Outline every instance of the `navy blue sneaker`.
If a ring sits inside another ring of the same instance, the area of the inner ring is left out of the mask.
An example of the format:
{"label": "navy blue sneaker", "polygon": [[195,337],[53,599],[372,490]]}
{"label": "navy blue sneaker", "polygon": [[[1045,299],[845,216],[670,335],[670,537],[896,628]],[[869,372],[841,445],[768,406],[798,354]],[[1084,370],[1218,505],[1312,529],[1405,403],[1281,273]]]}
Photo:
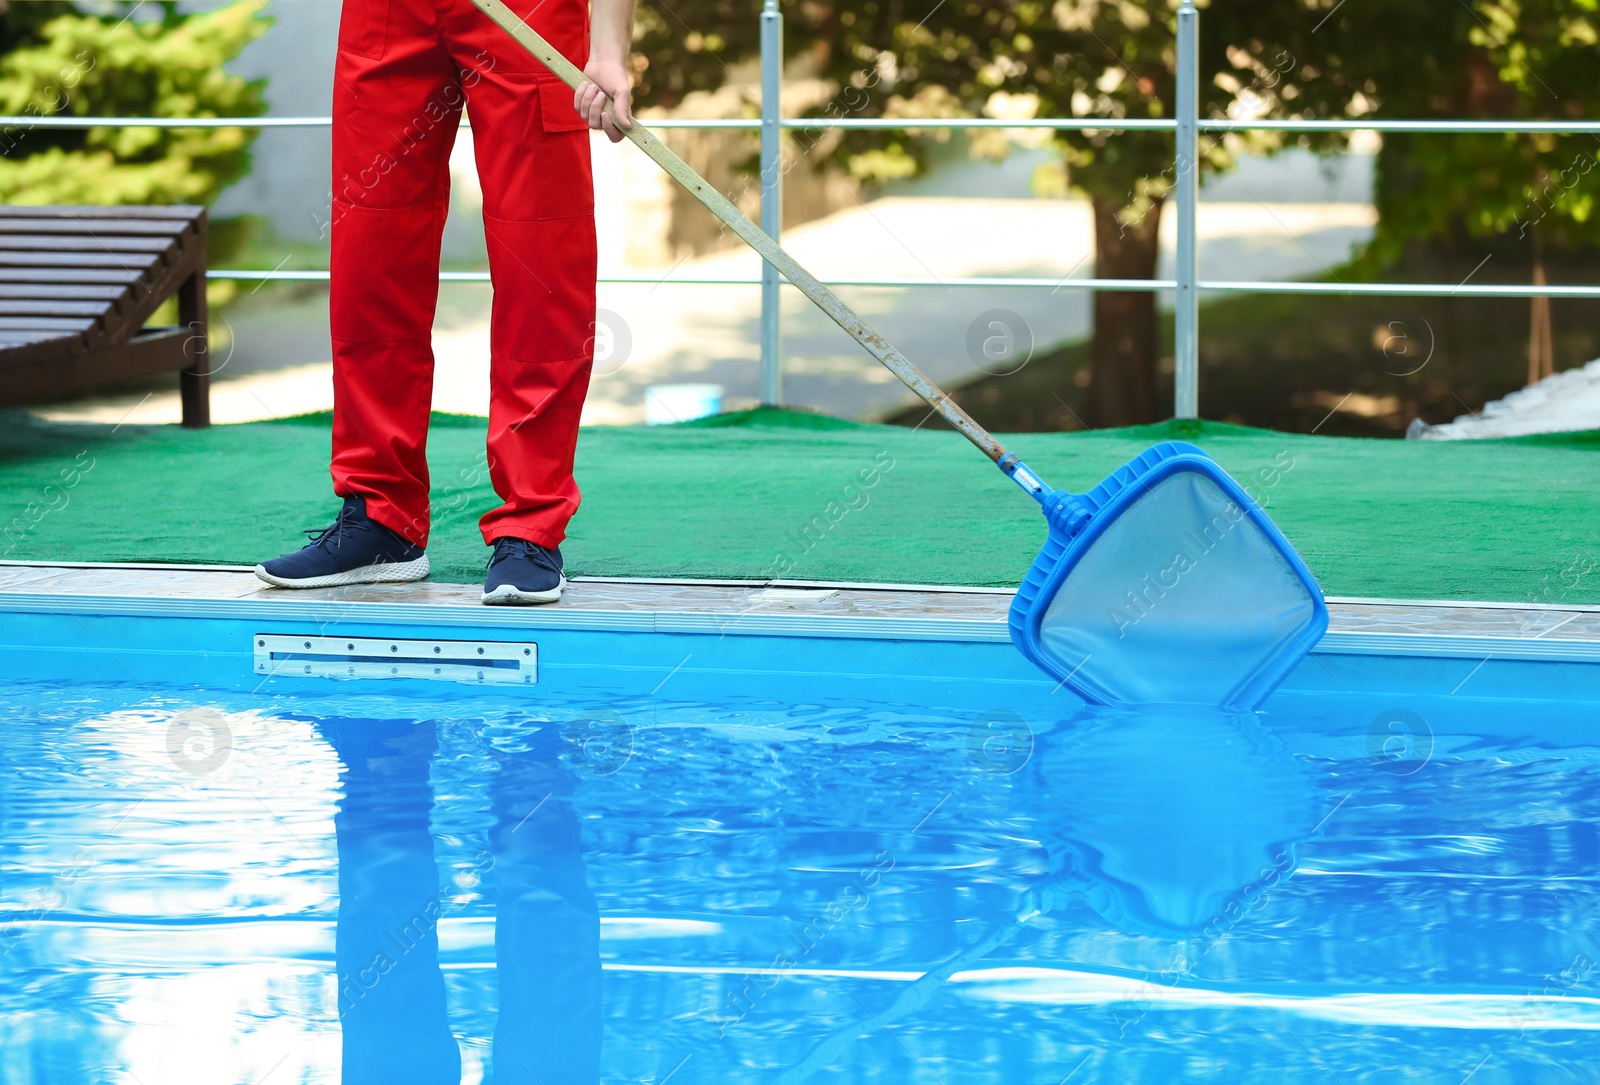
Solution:
{"label": "navy blue sneaker", "polygon": [[364,497],[348,496],[337,518],[329,528],[305,532],[312,540],[299,551],[256,566],[255,574],[270,585],[286,588],[313,588],[355,584],[416,581],[427,577],[430,565],[423,549],[415,546],[385,526],[367,517]]}
{"label": "navy blue sneaker", "polygon": [[523,605],[555,602],[559,599],[566,583],[562,570],[562,558],[558,548],[552,550],[518,538],[504,537],[495,540],[493,553],[490,559],[482,602],[491,605]]}

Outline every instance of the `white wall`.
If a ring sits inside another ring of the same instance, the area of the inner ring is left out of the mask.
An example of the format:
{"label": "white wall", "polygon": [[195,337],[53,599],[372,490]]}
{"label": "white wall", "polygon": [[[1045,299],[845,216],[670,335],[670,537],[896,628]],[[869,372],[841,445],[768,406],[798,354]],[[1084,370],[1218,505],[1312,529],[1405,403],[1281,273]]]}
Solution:
{"label": "white wall", "polygon": [[[249,78],[267,77],[268,116],[326,116],[330,112],[340,4],[331,0],[274,0],[268,11],[278,23],[261,38],[247,46],[228,69]],[[331,166],[328,128],[264,130],[253,145],[253,171],[223,194],[214,210],[218,216],[250,214],[265,216],[281,237],[314,241],[327,217]],[[215,3],[186,5],[210,9]]]}

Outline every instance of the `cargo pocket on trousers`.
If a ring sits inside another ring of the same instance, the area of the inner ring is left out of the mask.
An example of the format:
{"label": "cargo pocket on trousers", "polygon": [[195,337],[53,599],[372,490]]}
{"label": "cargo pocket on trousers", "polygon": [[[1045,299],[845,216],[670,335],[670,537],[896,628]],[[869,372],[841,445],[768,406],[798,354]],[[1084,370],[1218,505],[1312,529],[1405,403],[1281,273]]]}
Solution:
{"label": "cargo pocket on trousers", "polygon": [[338,50],[375,60],[382,58],[386,45],[391,0],[343,0],[338,39]]}
{"label": "cargo pocket on trousers", "polygon": [[538,87],[539,109],[542,133],[538,155],[538,168],[542,176],[537,215],[539,220],[592,215],[594,210],[588,122],[574,108],[572,90],[559,82],[541,80]]}
{"label": "cargo pocket on trousers", "polygon": [[538,93],[543,131],[550,133],[567,132],[588,129],[587,121],[579,114],[574,104],[574,92],[563,83],[551,80],[539,80]]}

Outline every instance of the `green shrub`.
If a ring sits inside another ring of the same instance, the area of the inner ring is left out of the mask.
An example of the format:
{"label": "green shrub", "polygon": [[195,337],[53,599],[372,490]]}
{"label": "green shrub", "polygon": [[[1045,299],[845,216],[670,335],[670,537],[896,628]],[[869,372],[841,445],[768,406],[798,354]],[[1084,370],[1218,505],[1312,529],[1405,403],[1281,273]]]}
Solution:
{"label": "green shrub", "polygon": [[[253,117],[263,114],[265,82],[228,74],[223,66],[272,25],[264,0],[240,0],[209,12],[185,15],[167,2],[160,20],[79,14],[63,3],[11,3],[0,15],[0,114],[27,116]],[[58,129],[20,124],[0,130],[0,204],[207,204],[251,169],[250,148],[258,130],[247,128],[174,129],[109,127]],[[239,241],[241,232],[223,221],[213,227],[212,263],[219,263]]]}

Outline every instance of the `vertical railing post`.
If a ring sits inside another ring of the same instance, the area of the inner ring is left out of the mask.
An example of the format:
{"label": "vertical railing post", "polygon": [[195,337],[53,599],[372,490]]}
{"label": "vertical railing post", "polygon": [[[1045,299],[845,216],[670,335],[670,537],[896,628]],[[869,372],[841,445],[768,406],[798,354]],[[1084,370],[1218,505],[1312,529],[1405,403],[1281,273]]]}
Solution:
{"label": "vertical railing post", "polygon": [[1198,317],[1196,219],[1199,176],[1198,149],[1198,36],[1197,13],[1192,0],[1181,0],[1177,18],[1176,104],[1176,206],[1175,383],[1174,415],[1178,418],[1198,418]]}
{"label": "vertical railing post", "polygon": [[[780,237],[782,214],[782,182],[780,110],[783,67],[782,23],[777,0],[764,0],[760,26],[761,73],[762,80],[760,165],[761,173],[761,228],[776,241]],[[782,406],[780,275],[773,266],[762,261],[760,338],[761,342],[761,403],[768,406]]]}

